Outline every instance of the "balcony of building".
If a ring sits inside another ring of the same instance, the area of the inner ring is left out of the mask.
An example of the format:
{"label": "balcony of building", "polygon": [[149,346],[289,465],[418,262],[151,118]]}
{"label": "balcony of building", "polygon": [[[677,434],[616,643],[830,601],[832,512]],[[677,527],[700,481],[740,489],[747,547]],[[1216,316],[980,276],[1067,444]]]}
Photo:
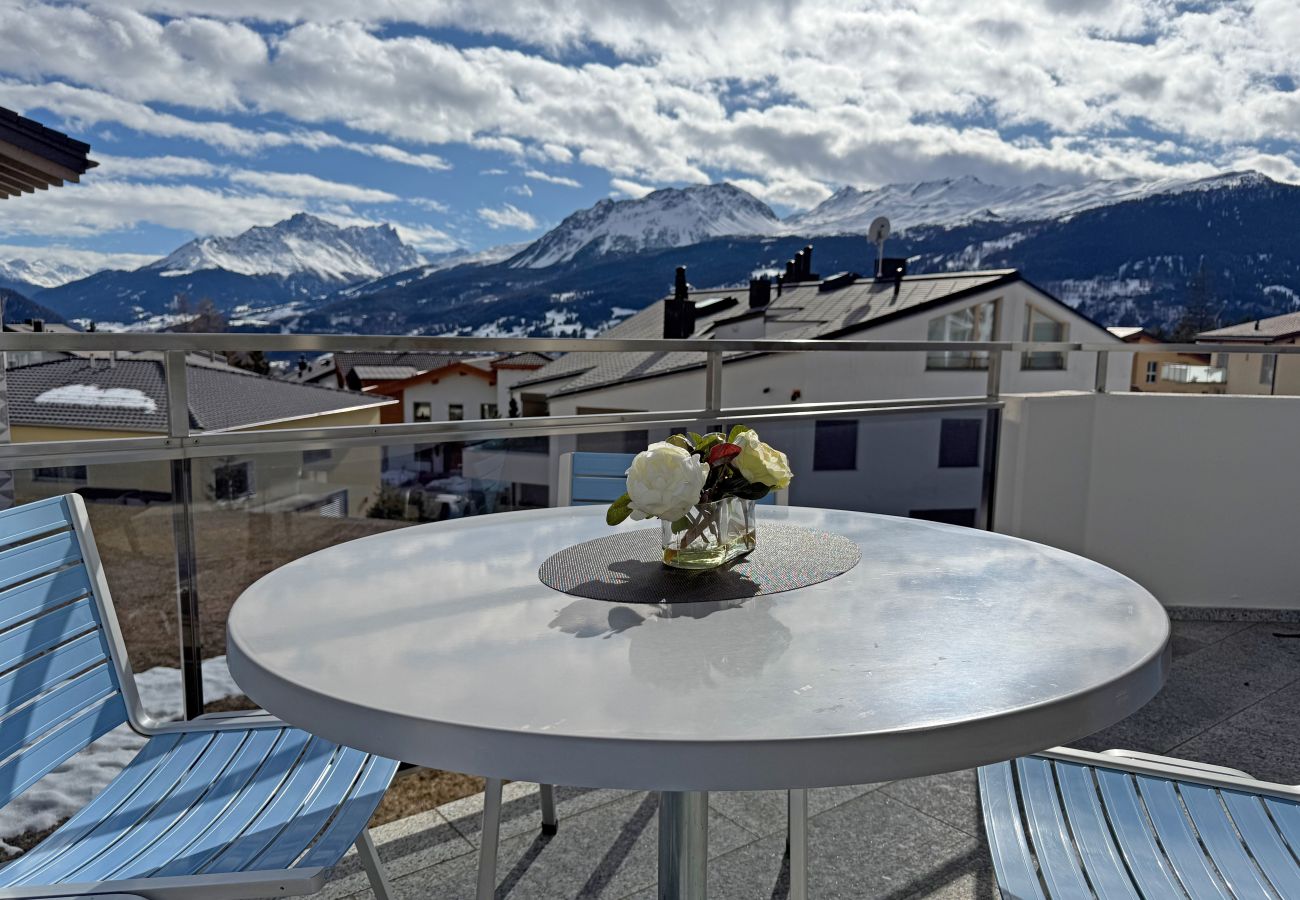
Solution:
{"label": "balcony of building", "polygon": [[[957,522],[1052,545],[1101,562],[1141,583],[1165,605],[1174,621],[1174,665],[1164,691],[1137,714],[1079,743],[1089,749],[1127,748],[1238,768],[1270,781],[1300,782],[1300,756],[1288,738],[1300,723],[1300,600],[1290,562],[1300,514],[1285,490],[1300,431],[1300,397],[1108,392],[1106,371],[1126,371],[1131,360],[1111,345],[972,342],[956,350],[989,359],[952,396],[738,405],[728,403],[733,353],[818,354],[819,366],[843,356],[925,359],[955,347],[924,342],[645,341],[370,338],[315,335],[10,335],[0,336],[0,348],[16,351],[101,352],[158,351],[162,368],[159,431],[113,437],[42,430],[0,448],[18,503],[74,489],[86,497],[132,654],[158,712],[177,716],[240,706],[239,690],[224,669],[225,618],[238,593],[266,572],[320,548],[383,530],[556,503],[557,454],[605,442],[623,448],[680,428],[750,421],[808,462],[792,489],[791,504],[849,508]],[[210,371],[196,372],[185,354],[197,350],[253,349],[286,354],[348,350],[627,352],[631,343],[699,355],[693,394],[678,390],[663,408],[529,417],[389,424],[367,421],[282,422],[276,427],[199,427],[186,415]],[[972,771],[905,781],[821,789],[811,792],[811,895],[817,897],[992,897],[995,889]],[[655,795],[575,786],[559,787],[559,834],[537,832],[536,784],[507,784],[497,897],[655,897]],[[469,777],[449,776],[431,790],[426,770],[400,775],[374,835],[401,897],[472,897],[483,800]],[[713,793],[710,803],[710,897],[787,897],[784,800],[779,793]],[[1091,357],[1093,389],[1005,394],[999,368],[1033,353]],[[70,791],[68,781],[17,810],[0,839],[15,843],[23,814],[45,830],[59,817],[49,798]],[[326,890],[329,897],[368,896],[366,878],[349,855]],[[73,766],[73,779],[89,778],[89,768]]]}

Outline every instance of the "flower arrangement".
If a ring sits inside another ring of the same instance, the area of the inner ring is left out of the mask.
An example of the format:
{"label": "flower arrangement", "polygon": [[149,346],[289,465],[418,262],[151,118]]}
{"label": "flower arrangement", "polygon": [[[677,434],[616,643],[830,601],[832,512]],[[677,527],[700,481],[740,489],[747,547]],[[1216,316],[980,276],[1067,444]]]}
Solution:
{"label": "flower arrangement", "polygon": [[627,472],[627,491],[610,505],[605,518],[612,527],[628,519],[659,518],[663,523],[665,563],[685,568],[711,568],[754,549],[753,504],[771,491],[787,488],[793,476],[786,455],[760,440],[756,431],[746,425],[736,425],[727,433],[673,435],[665,441],[654,443],[635,457]]}

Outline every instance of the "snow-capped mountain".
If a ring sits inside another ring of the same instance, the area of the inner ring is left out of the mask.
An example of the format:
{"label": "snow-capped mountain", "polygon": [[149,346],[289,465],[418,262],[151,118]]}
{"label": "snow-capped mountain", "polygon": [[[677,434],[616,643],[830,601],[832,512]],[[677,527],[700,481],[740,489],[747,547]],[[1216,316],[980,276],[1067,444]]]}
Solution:
{"label": "snow-capped mountain", "polygon": [[1082,184],[1006,186],[991,184],[972,176],[906,184],[890,184],[869,191],[845,186],[813,209],[789,217],[782,222],[783,232],[810,236],[864,233],[875,216],[887,215],[895,232],[916,226],[955,226],[984,220],[1014,222],[1065,218],[1087,209],[1163,194],[1227,187],[1265,178],[1256,172],[1231,173],[1200,179],[1165,179],[1149,181],[1133,178],[1094,181]]}
{"label": "snow-capped mountain", "polygon": [[234,237],[207,237],[188,242],[169,255],[134,270],[107,270],[39,293],[40,301],[67,316],[129,325],[149,321],[208,300],[240,321],[279,320],[299,305],[330,294],[346,287],[423,265],[424,258],[387,225],[342,227],[307,214],[298,214],[271,226],[256,226]]}
{"label": "snow-capped mountain", "polygon": [[341,227],[306,213],[300,213],[270,226],[256,226],[234,237],[206,237],[189,242],[161,260],[144,267],[174,277],[208,269],[221,269],[232,273],[252,276],[309,274],[324,280],[350,282],[379,277],[423,263],[421,255],[402,242],[395,229],[390,225]]}
{"label": "snow-capped mountain", "polygon": [[99,270],[91,266],[63,261],[16,258],[7,260],[0,260],[0,284],[12,285],[16,291],[51,288],[89,276]]}
{"label": "snow-capped mountain", "polygon": [[632,253],[694,244],[710,238],[731,235],[769,235],[780,230],[780,222],[768,206],[747,192],[728,183],[657,190],[641,198],[619,201],[604,199],[589,208],[574,213],[509,262],[514,268],[542,268],[570,261],[583,252],[594,256]]}

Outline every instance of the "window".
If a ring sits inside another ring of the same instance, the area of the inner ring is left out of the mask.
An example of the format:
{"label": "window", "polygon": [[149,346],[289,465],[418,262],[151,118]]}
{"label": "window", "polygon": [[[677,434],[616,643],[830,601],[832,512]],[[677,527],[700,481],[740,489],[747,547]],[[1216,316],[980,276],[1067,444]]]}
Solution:
{"label": "window", "polygon": [[251,496],[253,492],[252,473],[252,462],[241,462],[217,466],[213,471],[213,498],[218,501],[233,501]]}
{"label": "window", "polygon": [[979,419],[942,419],[941,426],[938,466],[942,468],[975,467],[979,466],[981,423]]}
{"label": "window", "polygon": [[976,510],[972,508],[955,508],[947,509],[913,510],[909,512],[909,517],[923,520],[968,527],[975,527],[976,521]]}
{"label": "window", "polygon": [[[928,340],[933,341],[994,341],[996,310],[996,301],[989,301],[950,313],[942,317],[930,321],[928,325]],[[984,351],[930,351],[927,355],[926,369],[984,370],[988,368],[988,353]]]}
{"label": "window", "polygon": [[581,434],[576,436],[575,450],[581,452],[638,453],[646,449],[649,442],[648,432],[644,430],[632,430],[634,431]]}
{"label": "window", "polygon": [[854,420],[828,420],[815,422],[815,438],[813,460],[813,471],[838,471],[853,470],[857,469],[858,422]]}
{"label": "window", "polygon": [[1228,366],[1228,358],[1229,354],[1225,353],[1218,353],[1215,358],[1215,366],[1219,368],[1226,369]]}
{"label": "window", "polygon": [[498,405],[495,403],[484,403],[480,405],[480,419],[493,419],[498,418]]}
{"label": "window", "polygon": [[464,419],[464,408],[463,404],[449,404],[448,409],[448,421],[460,421]]}
{"label": "window", "polygon": [[1158,379],[1158,373],[1159,365],[1157,361],[1150,361],[1146,363],[1145,383],[1149,384],[1156,383]]}
{"label": "window", "polygon": [[1271,388],[1274,382],[1277,354],[1264,354],[1261,358],[1260,384],[1267,385]]}
{"label": "window", "polygon": [[323,449],[314,449],[304,450],[302,456],[302,463],[304,467],[323,464],[329,462],[332,458],[332,450],[328,448]]}
{"label": "window", "polygon": [[412,418],[413,422],[427,422],[432,421],[432,404],[428,402],[418,401],[413,403]]}
{"label": "window", "polygon": [[52,481],[86,483],[87,479],[87,468],[83,465],[68,466],[41,467],[34,469],[33,478],[37,481]]}
{"label": "window", "polygon": [[[1065,342],[1066,327],[1064,323],[1054,320],[1041,311],[1031,306],[1026,306],[1026,322],[1024,340],[1036,342]],[[1065,368],[1065,353],[1056,351],[1026,353],[1022,355],[1022,370],[1061,370]]]}

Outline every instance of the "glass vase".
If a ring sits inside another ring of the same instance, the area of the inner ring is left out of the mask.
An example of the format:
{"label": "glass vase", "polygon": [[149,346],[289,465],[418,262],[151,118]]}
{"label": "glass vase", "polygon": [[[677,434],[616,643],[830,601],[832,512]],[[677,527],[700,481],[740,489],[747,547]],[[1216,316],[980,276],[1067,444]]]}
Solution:
{"label": "glass vase", "polygon": [[688,570],[704,570],[716,568],[752,551],[756,543],[756,531],[754,521],[754,502],[731,497],[715,502],[697,504],[681,519],[675,522],[662,522],[661,527],[664,564],[669,566]]}

